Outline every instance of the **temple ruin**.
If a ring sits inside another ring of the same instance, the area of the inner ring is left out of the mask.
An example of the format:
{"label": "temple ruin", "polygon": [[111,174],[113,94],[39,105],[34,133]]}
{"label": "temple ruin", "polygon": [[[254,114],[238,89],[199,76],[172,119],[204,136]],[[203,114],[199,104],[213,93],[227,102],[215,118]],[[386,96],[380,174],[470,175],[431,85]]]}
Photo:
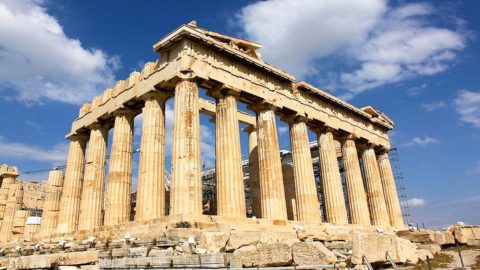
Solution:
{"label": "temple ruin", "polygon": [[[408,240],[396,236],[396,231],[408,229],[404,223],[388,153],[391,146],[388,135],[394,124],[386,115],[369,106],[358,108],[306,82],[297,82],[293,76],[263,61],[258,51],[261,44],[200,29],[193,22],[179,27],[156,43],[152,49],[161,55],[155,63],[147,63],[140,72],[135,72],[82,107],[67,136],[70,143],[65,174],[58,170],[51,171],[45,186],[45,200],[40,224],[32,232],[26,227],[14,231],[14,220],[29,216],[20,209],[19,201],[24,189],[15,181],[18,171],[7,166],[0,168],[2,183],[0,191],[0,239],[3,254],[9,255],[1,262],[13,269],[45,268],[62,265],[91,265],[98,268],[199,267],[207,260],[211,267],[232,267],[295,265],[322,265],[326,268],[345,267],[340,261],[361,265],[367,257],[370,262],[385,262],[385,252],[396,262],[413,263],[426,254]],[[202,168],[200,150],[200,113],[212,116],[215,129],[215,215],[203,215],[202,192]],[[143,112],[143,119],[135,209],[132,205],[132,163],[134,132],[134,117]],[[171,160],[171,177],[166,178],[165,167],[165,103],[174,98],[174,119]],[[276,116],[288,124],[291,143],[289,173],[282,168]],[[249,159],[242,162],[240,132],[248,132]],[[244,167],[248,170],[249,197],[251,208],[248,213],[244,180]],[[351,249],[351,255],[339,255],[327,249]],[[199,88],[205,89],[214,102],[199,97]],[[242,102],[255,114],[240,111],[236,105]],[[314,166],[318,166],[321,198],[314,173]],[[316,143],[311,144],[308,137],[309,130],[317,135]],[[345,188],[342,187],[339,159],[343,167]],[[113,136],[109,153],[108,131],[112,129]],[[248,126],[241,131],[239,123]],[[312,151],[318,155],[313,160]]]}

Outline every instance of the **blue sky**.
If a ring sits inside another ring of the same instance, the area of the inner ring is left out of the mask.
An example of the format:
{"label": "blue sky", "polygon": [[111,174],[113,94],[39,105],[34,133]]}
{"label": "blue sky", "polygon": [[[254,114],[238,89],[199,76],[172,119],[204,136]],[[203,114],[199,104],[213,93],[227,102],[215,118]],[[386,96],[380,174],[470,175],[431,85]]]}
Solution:
{"label": "blue sky", "polygon": [[[398,151],[410,202],[412,219],[428,226],[441,227],[457,221],[480,224],[480,75],[480,48],[478,40],[480,1],[395,1],[373,0],[340,1],[302,0],[232,1],[108,1],[0,0],[0,162],[18,166],[24,172],[48,168],[65,163],[68,144],[64,138],[81,105],[135,70],[140,70],[145,62],[153,61],[158,57],[152,50],[152,45],[166,34],[181,24],[196,20],[199,27],[226,34],[250,39],[263,43],[262,54],[264,60],[278,66],[296,76],[349,101],[360,108],[369,104],[384,112],[396,122],[391,138]],[[207,165],[214,163],[213,127],[207,116],[202,116],[202,155]],[[288,148],[289,140],[286,124],[279,123],[280,144]],[[21,179],[45,180],[46,173],[22,174]],[[167,129],[171,128],[171,111],[174,104],[170,101],[167,105]],[[139,143],[141,117],[136,117],[136,148]],[[242,133],[242,148],[245,154],[247,149],[246,136]]]}

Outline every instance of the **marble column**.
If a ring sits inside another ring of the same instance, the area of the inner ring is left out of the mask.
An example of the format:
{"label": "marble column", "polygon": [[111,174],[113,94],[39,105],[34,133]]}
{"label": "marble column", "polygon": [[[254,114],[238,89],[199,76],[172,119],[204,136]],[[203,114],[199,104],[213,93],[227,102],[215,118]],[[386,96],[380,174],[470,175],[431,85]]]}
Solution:
{"label": "marble column", "polygon": [[215,140],[216,152],[216,189],[217,215],[225,217],[246,217],[244,189],[241,152],[240,143],[239,125],[237,113],[237,94],[224,89],[221,93],[216,94],[217,103],[216,106],[216,136]]}
{"label": "marble column", "polygon": [[243,129],[248,133],[249,153],[249,176],[250,194],[252,202],[252,216],[259,218],[261,218],[261,203],[259,181],[259,174],[258,151],[258,144],[257,131],[255,126],[250,125]]}
{"label": "marble column", "polygon": [[136,203],[136,214],[135,219],[142,221],[161,217],[165,215],[165,103],[169,96],[164,92],[157,91],[148,93],[144,96],[145,104],[143,111],[143,122],[138,174],[137,194]]}
{"label": "marble column", "polygon": [[64,175],[62,171],[57,170],[53,170],[49,172],[47,184],[41,224],[40,231],[41,235],[46,235],[53,234],[57,226],[58,217],[59,213],[62,190],[64,179]]}
{"label": "marble column", "polygon": [[23,200],[23,185],[19,182],[15,182],[10,185],[8,197],[4,215],[4,218],[0,228],[0,242],[8,242],[13,236],[12,232],[14,220],[14,216],[16,211],[21,209],[22,204]]}
{"label": "marble column", "polygon": [[399,199],[398,196],[395,181],[392,170],[391,165],[389,158],[388,152],[384,152],[377,157],[378,164],[385,198],[387,211],[389,215],[390,224],[394,227],[400,228],[404,226]]}
{"label": "marble column", "polygon": [[174,119],[174,124],[172,152],[172,170],[170,200],[170,215],[186,214],[196,216],[202,214],[202,190],[201,167],[200,144],[200,127],[198,87],[196,83],[188,80],[183,80],[177,83],[175,90]]}
{"label": "marble column", "polygon": [[84,179],[82,191],[82,197],[80,209],[80,215],[78,229],[81,230],[88,230],[93,229],[102,225],[102,215],[106,162],[106,158],[108,135],[108,129],[97,122],[89,127],[91,129],[86,161]]}
{"label": "marble column", "polygon": [[325,205],[326,219],[327,223],[342,224],[348,224],[345,201],[342,186],[335,145],[333,137],[332,131],[327,128],[327,129],[318,135],[319,159],[320,174],[322,183],[324,200]]}
{"label": "marble column", "polygon": [[0,226],[3,219],[5,210],[9,192],[9,189],[12,184],[15,183],[15,180],[18,175],[3,175],[2,184],[0,190]]}
{"label": "marble column", "polygon": [[342,147],[343,164],[345,173],[345,177],[347,189],[347,193],[350,212],[351,222],[352,224],[371,225],[366,193],[363,182],[357,150],[354,137],[350,136],[344,140]]}
{"label": "marble column", "polygon": [[385,200],[380,174],[374,150],[372,146],[368,146],[364,150],[362,154],[362,161],[364,172],[366,186],[368,205],[369,205],[370,215],[372,225],[379,226],[389,226],[389,219],[387,210]]}
{"label": "marble column", "polygon": [[282,164],[282,172],[283,182],[285,194],[285,199],[287,214],[287,220],[298,220],[297,211],[296,195],[295,192],[296,191],[295,184],[293,166],[292,164]]}
{"label": "marble column", "polygon": [[71,139],[67,162],[64,185],[62,193],[61,204],[57,228],[57,233],[64,233],[71,232],[77,229],[79,214],[84,171],[85,155],[85,149],[87,141],[86,136],[80,135],[75,135],[70,138]]}
{"label": "marble column", "polygon": [[266,104],[262,104],[253,109],[257,111],[258,156],[259,158],[259,181],[260,185],[262,218],[267,219],[287,220],[287,213],[285,201],[285,193],[283,183],[281,160],[274,110],[273,106]]}
{"label": "marble column", "polygon": [[127,109],[121,109],[115,112],[115,117],[114,128],[109,166],[105,204],[105,208],[104,225],[109,226],[125,223],[130,221],[131,209],[132,171],[133,137],[134,121],[135,111]]}
{"label": "marble column", "polygon": [[295,186],[296,208],[298,221],[321,222],[321,216],[315,180],[307,128],[305,121],[307,119],[300,117],[296,117],[295,119],[291,119],[289,124],[290,130],[291,151],[293,162],[293,170]]}

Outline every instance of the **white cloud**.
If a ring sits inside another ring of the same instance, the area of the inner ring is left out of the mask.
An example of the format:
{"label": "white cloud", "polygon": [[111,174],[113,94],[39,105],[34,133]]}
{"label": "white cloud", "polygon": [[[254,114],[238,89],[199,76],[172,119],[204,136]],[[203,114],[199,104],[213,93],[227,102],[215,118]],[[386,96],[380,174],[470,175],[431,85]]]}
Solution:
{"label": "white cloud", "polygon": [[5,0],[0,3],[0,90],[13,89],[15,94],[7,98],[19,100],[26,103],[34,103],[51,100],[74,104],[78,104],[89,100],[108,86],[113,86],[114,80],[113,70],[118,66],[118,58],[109,56],[104,52],[98,49],[83,47],[79,40],[67,37],[56,18],[48,14],[42,0]]}
{"label": "white cloud", "polygon": [[460,120],[465,123],[472,124],[476,128],[480,128],[480,92],[476,92],[465,90],[461,90],[454,101],[455,107],[456,105],[456,110],[460,116]]}
{"label": "white cloud", "polygon": [[427,136],[422,137],[424,138],[419,137],[415,137],[411,140],[403,145],[409,147],[417,146],[424,147],[435,144],[439,144],[439,142],[437,139]]}
{"label": "white cloud", "polygon": [[[239,21],[247,38],[261,42],[264,46],[262,52],[265,59],[293,73],[301,79],[313,74],[316,79],[327,83],[343,92],[343,96],[350,98],[361,92],[414,77],[430,75],[446,70],[456,58],[457,53],[466,46],[466,36],[459,31],[436,26],[428,20],[439,13],[431,6],[423,3],[406,4],[399,7],[389,7],[386,0],[329,1],[325,0],[270,0],[251,4],[243,8],[239,13]],[[329,60],[328,57],[334,57],[344,63],[344,70],[340,72],[324,70],[328,68],[328,64],[318,73],[319,60]]]}
{"label": "white cloud", "polygon": [[422,102],[421,107],[427,111],[432,111],[446,107],[448,105],[443,101],[435,101],[437,102],[427,103],[423,103]]}
{"label": "white cloud", "polygon": [[[413,207],[418,207],[425,206],[427,204],[426,200],[425,200],[421,198],[411,198],[406,201],[407,204],[408,202],[408,206]],[[405,203],[404,201],[403,203]]]}
{"label": "white cloud", "polygon": [[50,149],[46,149],[38,146],[21,143],[13,142],[9,142],[0,137],[0,158],[4,160],[30,160],[44,162],[49,162],[56,165],[64,165],[67,157],[68,149],[68,144],[62,143],[57,144]]}
{"label": "white cloud", "polygon": [[37,130],[41,130],[43,129],[41,125],[35,122],[31,121],[28,121],[24,124],[30,128]]}
{"label": "white cloud", "polygon": [[406,90],[407,94],[411,97],[418,96],[424,92],[428,85],[424,83],[423,84],[416,86],[410,88]]}

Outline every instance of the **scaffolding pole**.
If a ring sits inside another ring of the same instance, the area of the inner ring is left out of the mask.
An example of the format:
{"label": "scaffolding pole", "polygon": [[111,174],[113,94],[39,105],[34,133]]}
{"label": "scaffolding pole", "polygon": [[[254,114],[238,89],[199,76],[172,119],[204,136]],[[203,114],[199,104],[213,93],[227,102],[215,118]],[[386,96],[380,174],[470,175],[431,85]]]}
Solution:
{"label": "scaffolding pole", "polygon": [[393,164],[393,171],[394,177],[396,184],[397,192],[399,197],[402,210],[402,215],[404,219],[404,222],[408,224],[412,224],[409,207],[407,194],[405,184],[405,180],[399,164],[398,151],[396,147],[393,147],[389,153],[390,159]]}

